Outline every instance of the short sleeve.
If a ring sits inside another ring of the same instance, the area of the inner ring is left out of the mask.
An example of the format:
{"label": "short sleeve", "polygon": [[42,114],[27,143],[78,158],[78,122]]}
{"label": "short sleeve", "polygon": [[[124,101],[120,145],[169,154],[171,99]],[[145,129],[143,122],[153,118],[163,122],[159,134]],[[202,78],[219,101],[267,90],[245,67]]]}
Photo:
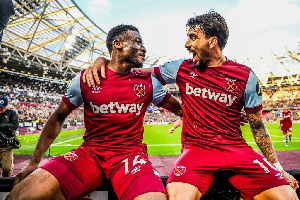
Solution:
{"label": "short sleeve", "polygon": [[262,109],[262,94],[258,79],[257,77],[251,69],[249,76],[246,87],[244,96],[245,104],[245,111],[248,113],[253,113],[257,112]]}
{"label": "short sleeve", "polygon": [[157,78],[152,74],[151,75],[152,82],[153,88],[153,98],[152,102],[156,105],[161,105],[163,101],[164,102],[169,99],[170,95],[170,93],[168,93],[166,89],[163,88],[163,86]]}
{"label": "short sleeve", "polygon": [[65,94],[63,97],[63,101],[67,104],[69,108],[73,109],[76,108],[82,104],[83,104],[83,99],[82,97],[80,84],[81,72],[77,74],[75,78],[73,78],[73,79],[69,85]]}
{"label": "short sleeve", "polygon": [[179,68],[184,60],[182,59],[178,60],[176,60],[174,61],[168,62],[164,64],[154,68],[154,73],[157,78],[165,85],[166,84],[176,83],[177,71],[178,73]]}

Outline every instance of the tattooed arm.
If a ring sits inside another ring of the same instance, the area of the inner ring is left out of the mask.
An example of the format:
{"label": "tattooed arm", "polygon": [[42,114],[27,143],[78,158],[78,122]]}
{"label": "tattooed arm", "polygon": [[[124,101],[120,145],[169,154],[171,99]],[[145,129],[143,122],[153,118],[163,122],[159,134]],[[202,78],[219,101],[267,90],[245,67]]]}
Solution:
{"label": "tattooed arm", "polygon": [[259,111],[255,113],[247,113],[247,115],[251,129],[253,135],[256,143],[259,148],[263,154],[267,159],[269,161],[273,163],[279,162],[278,161],[278,159],[269,133],[262,119],[262,111]]}
{"label": "tattooed arm", "polygon": [[278,158],[275,151],[270,135],[266,127],[263,122],[262,117],[262,111],[259,111],[255,113],[247,113],[247,115],[253,136],[257,145],[267,160],[274,164],[277,168],[283,175],[288,182],[295,190],[299,188],[298,181],[292,176],[288,173],[284,171],[279,163]]}

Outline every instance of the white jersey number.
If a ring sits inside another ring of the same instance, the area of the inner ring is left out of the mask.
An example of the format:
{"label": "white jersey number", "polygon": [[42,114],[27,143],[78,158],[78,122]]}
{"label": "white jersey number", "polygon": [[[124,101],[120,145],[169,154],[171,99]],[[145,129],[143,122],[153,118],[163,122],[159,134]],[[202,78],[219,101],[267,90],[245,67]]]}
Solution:
{"label": "white jersey number", "polygon": [[[140,155],[136,155],[132,163],[132,165],[133,167],[138,164],[142,165],[146,164],[146,161],[143,159],[138,160],[138,159]],[[125,174],[128,174],[129,172],[129,159],[127,158],[122,161],[123,163],[124,161],[125,169]]]}
{"label": "white jersey number", "polygon": [[[259,164],[261,168],[263,168],[266,173],[268,173],[271,171],[267,168],[269,167],[267,167],[261,162],[256,159],[252,162],[255,163]],[[271,168],[277,171],[279,171],[265,158],[263,158],[264,162]]]}

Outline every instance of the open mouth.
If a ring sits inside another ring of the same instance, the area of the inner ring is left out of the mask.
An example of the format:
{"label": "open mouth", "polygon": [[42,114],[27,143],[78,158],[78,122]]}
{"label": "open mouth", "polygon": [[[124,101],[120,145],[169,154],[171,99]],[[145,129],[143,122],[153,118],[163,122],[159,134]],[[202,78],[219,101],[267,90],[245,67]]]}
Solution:
{"label": "open mouth", "polygon": [[145,54],[139,54],[139,58],[140,56],[143,60],[144,62],[145,58]]}
{"label": "open mouth", "polygon": [[189,52],[193,55],[192,56],[193,63],[196,63],[198,59],[198,55],[197,54],[195,51],[191,51]]}

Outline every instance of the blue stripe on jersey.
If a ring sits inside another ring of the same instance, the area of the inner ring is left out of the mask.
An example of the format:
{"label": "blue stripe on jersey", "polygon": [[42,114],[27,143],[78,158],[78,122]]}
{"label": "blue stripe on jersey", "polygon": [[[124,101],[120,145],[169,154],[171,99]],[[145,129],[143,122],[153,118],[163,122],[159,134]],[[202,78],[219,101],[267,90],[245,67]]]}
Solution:
{"label": "blue stripe on jersey", "polygon": [[80,84],[81,72],[76,75],[76,76],[71,82],[68,87],[65,95],[68,100],[75,106],[77,107],[83,104],[83,99],[82,97]]}
{"label": "blue stripe on jersey", "polygon": [[159,66],[159,69],[163,79],[164,79],[166,83],[170,84],[171,83],[176,83],[177,72],[178,72],[180,66],[184,60],[185,59],[178,59],[180,60],[171,61]]}
{"label": "blue stripe on jersey", "polygon": [[254,108],[261,105],[262,103],[262,97],[258,80],[257,76],[256,76],[252,70],[251,69],[249,76],[246,87],[244,96],[245,100],[245,108]]}
{"label": "blue stripe on jersey", "polygon": [[156,105],[158,105],[164,98],[167,92],[163,87],[159,80],[152,74],[151,75],[152,82],[153,88],[153,98],[152,102]]}

